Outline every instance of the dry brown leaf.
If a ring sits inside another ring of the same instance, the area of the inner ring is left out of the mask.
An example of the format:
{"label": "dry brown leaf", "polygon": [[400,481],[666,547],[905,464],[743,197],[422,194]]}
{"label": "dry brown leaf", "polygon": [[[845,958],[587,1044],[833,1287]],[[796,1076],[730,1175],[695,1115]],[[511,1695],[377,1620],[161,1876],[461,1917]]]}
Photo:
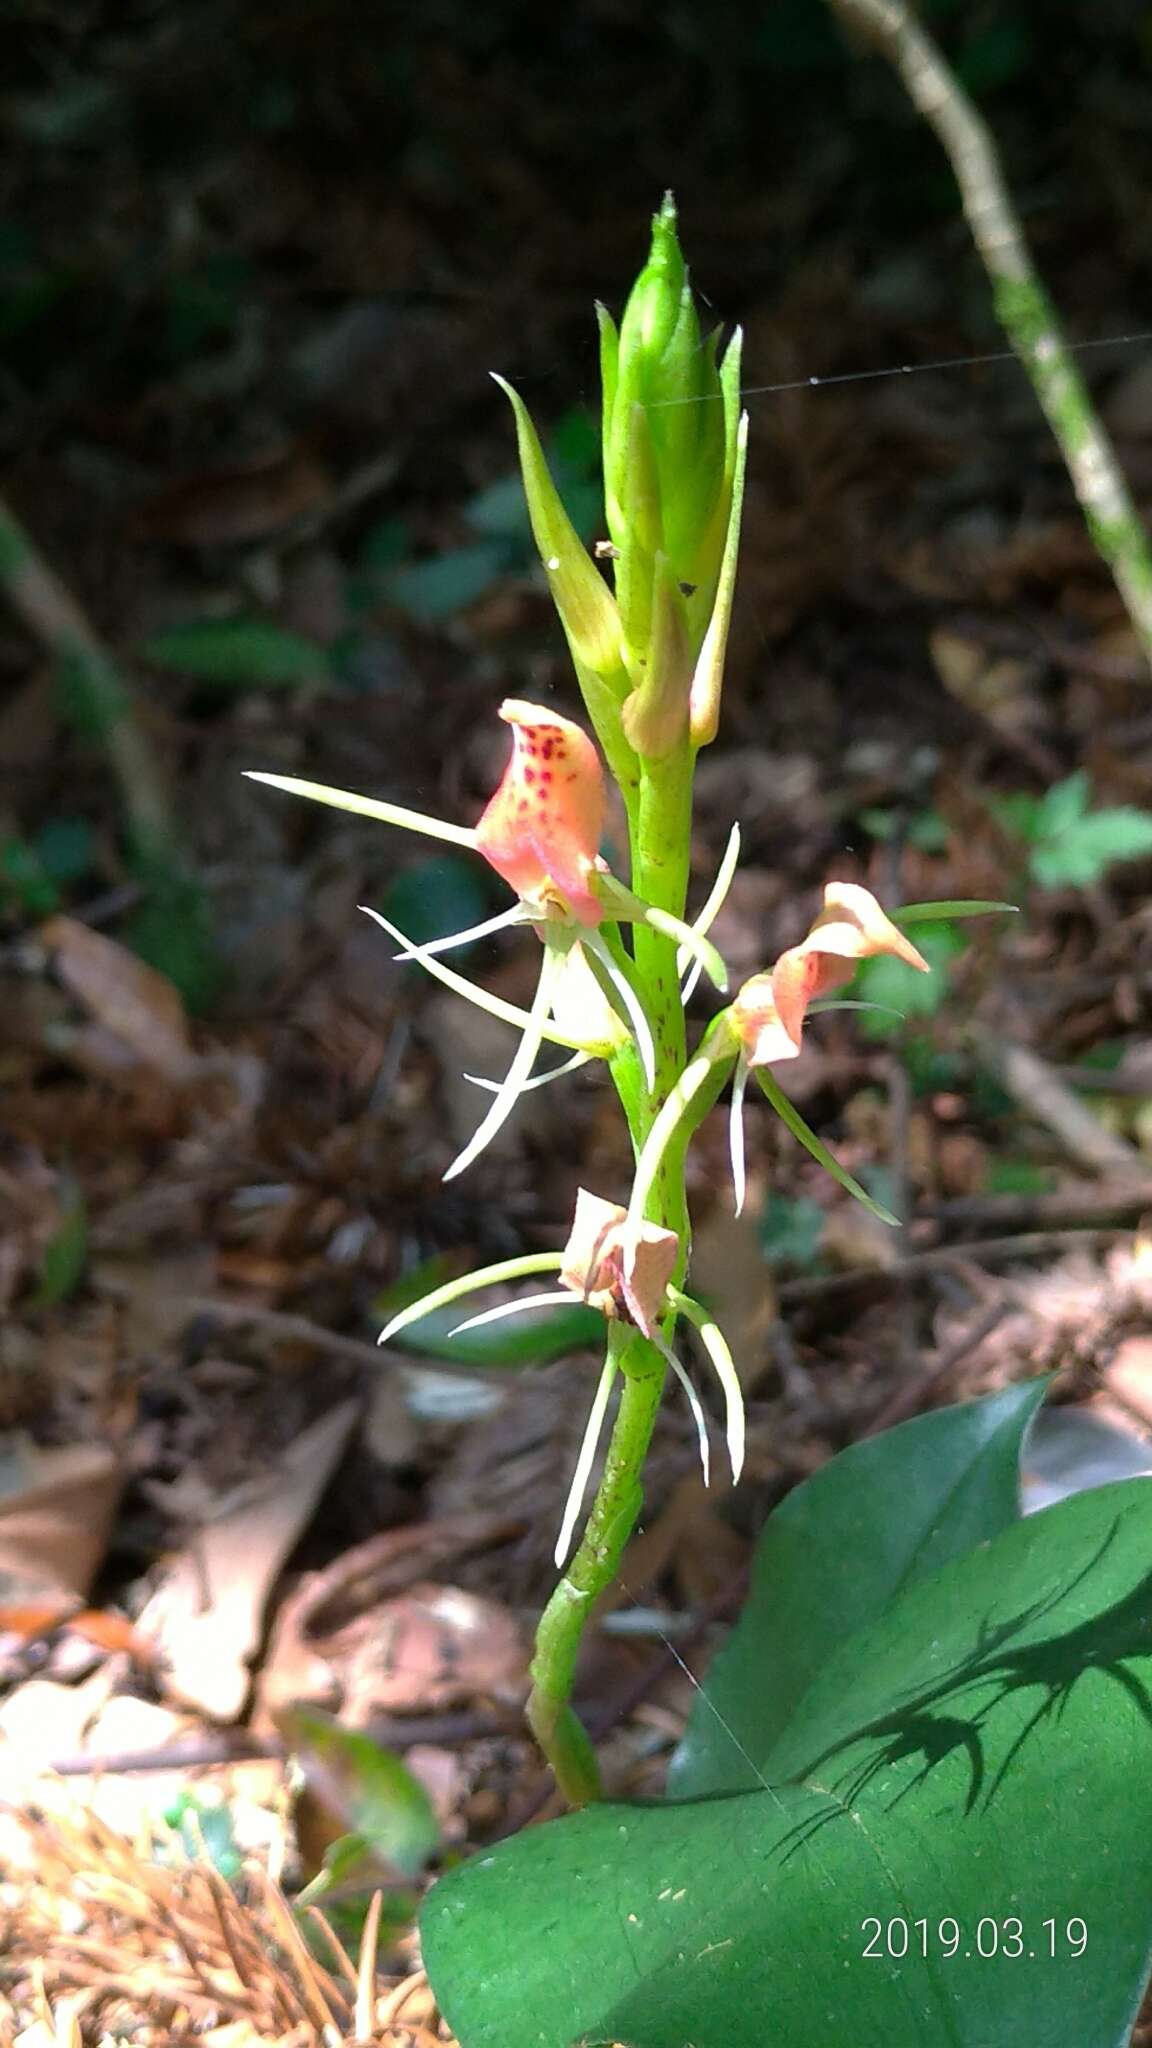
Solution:
{"label": "dry brown leaf", "polygon": [[264,452],[246,462],[189,476],[171,483],[148,500],[137,515],[139,527],[147,536],[190,547],[234,545],[265,538],[326,505],[333,487],[326,471],[306,447],[298,443]]}
{"label": "dry brown leaf", "polygon": [[123,1484],[121,1464],[111,1447],[95,1444],[67,1446],[28,1452],[28,1476],[17,1490],[0,1497],[0,1594],[6,1602],[23,1604],[62,1595],[67,1606],[68,1596],[85,1595],[103,1559]]}
{"label": "dry brown leaf", "polygon": [[232,1721],[242,1712],[250,1684],[250,1662],[262,1638],[266,1604],[275,1579],[306,1526],[346,1446],[360,1412],[358,1401],[346,1401],[329,1412],[294,1441],[254,1495],[249,1488],[229,1511],[206,1523],[186,1549],[169,1562],[161,1583],[138,1619],[138,1631],[155,1643],[165,1662],[165,1689],[179,1702],[196,1706],[218,1721]]}
{"label": "dry brown leaf", "polygon": [[39,936],[51,956],[57,974],[67,990],[89,1010],[98,1024],[129,1051],[136,1062],[181,1085],[196,1072],[197,1062],[190,1042],[182,1000],[171,982],[116,941],[69,917],[58,914],[40,927]]}
{"label": "dry brown leaf", "polygon": [[439,1712],[480,1698],[517,1703],[527,1687],[527,1652],[516,1622],[505,1606],[455,1587],[423,1583],[348,1627],[331,1645],[331,1657],[344,1668],[344,1717],[354,1725],[365,1725],[384,1713]]}
{"label": "dry brown leaf", "polygon": [[[431,1521],[388,1531],[345,1553],[324,1570],[307,1576],[280,1606],[260,1674],[254,1727],[274,1727],[280,1710],[304,1703],[337,1709],[353,1689],[359,1698],[375,1700],[375,1712],[383,1711],[380,1692],[369,1672],[373,1656],[379,1658],[386,1642],[383,1617],[404,1605],[400,1595],[419,1592],[413,1580],[426,1580],[429,1571],[450,1569],[472,1553],[487,1550],[522,1533],[523,1523],[503,1513],[440,1515]],[[506,1610],[499,1608],[500,1636],[508,1646]],[[517,1638],[516,1657],[523,1655]]]}

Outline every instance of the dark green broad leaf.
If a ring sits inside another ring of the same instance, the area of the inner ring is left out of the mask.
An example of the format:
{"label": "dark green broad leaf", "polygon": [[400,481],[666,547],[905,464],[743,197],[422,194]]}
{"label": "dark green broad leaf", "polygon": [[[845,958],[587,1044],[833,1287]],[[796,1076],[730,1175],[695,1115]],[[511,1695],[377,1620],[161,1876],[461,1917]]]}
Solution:
{"label": "dark green broad leaf", "polygon": [[808,1687],[846,1635],[877,1617],[905,1587],[1009,1526],[1019,1515],[1019,1459],[1024,1434],[1048,1383],[1039,1378],[984,1400],[935,1411],[852,1446],[788,1495],[770,1518],[759,1540],[750,1594],[733,1634],[710,1668],[706,1693],[698,1698],[672,1772],[669,1789],[677,1798],[749,1787]]}
{"label": "dark green broad leaf", "polygon": [[430,625],[441,623],[478,601],[498,583],[508,566],[507,546],[500,540],[481,540],[391,571],[386,580],[387,594],[396,605],[419,623]]}
{"label": "dark green broad leaf", "polygon": [[824,1654],[819,1674],[778,1738],[755,1790],[685,1802],[599,1807],[524,1833],[440,1881],[424,1907],[423,1951],[437,1997],[464,2048],[553,2048],[620,2041],[636,2048],[729,2048],[733,2041],[771,2042],[773,2048],[851,2043],[853,2048],[1032,2048],[1044,2041],[1122,2048],[1136,2015],[1152,1943],[1152,1486],[1140,1479],[1087,1492],[1002,1531],[970,1552],[905,1585],[881,1614]]}
{"label": "dark green broad leaf", "polygon": [[[490,872],[469,855],[449,853],[418,860],[396,872],[383,895],[382,907],[386,915],[415,943],[425,945],[471,927],[493,914],[494,907],[505,908],[487,888]],[[468,949],[462,948],[459,956],[466,958]],[[478,1092],[477,1107],[483,1106]]]}
{"label": "dark green broad leaf", "polygon": [[458,1325],[476,1311],[473,1298],[436,1310],[405,1328],[396,1339],[398,1347],[411,1353],[461,1366],[510,1370],[541,1365],[582,1350],[604,1346],[604,1317],[575,1299],[571,1305],[542,1306],[507,1319],[453,1335]]}
{"label": "dark green broad leaf", "polygon": [[329,672],[326,651],[301,634],[258,616],[237,615],[226,618],[201,618],[179,623],[153,633],[139,649],[144,658],[221,690],[293,688],[325,681]]}

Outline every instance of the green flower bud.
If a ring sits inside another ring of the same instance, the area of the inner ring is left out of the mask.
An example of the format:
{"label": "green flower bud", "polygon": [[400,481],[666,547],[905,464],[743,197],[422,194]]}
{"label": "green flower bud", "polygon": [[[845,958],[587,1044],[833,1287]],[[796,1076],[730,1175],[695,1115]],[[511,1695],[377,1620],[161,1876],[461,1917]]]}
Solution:
{"label": "green flower bud", "polygon": [[[623,656],[634,690],[624,728],[641,755],[657,756],[669,732],[685,722],[669,708],[673,670],[686,684],[701,653],[714,612],[731,524],[733,485],[737,472],[739,338],[718,361],[717,336],[703,338],[677,236],[675,205],[669,194],[654,220],[650,256],[632,291],[618,333],[609,315],[600,308],[606,518],[616,556],[615,581],[623,638]],[[654,680],[653,636],[659,632],[666,655],[674,616],[677,659]],[[653,693],[657,688],[663,709],[655,717]],[[701,679],[705,700],[713,692]]]}

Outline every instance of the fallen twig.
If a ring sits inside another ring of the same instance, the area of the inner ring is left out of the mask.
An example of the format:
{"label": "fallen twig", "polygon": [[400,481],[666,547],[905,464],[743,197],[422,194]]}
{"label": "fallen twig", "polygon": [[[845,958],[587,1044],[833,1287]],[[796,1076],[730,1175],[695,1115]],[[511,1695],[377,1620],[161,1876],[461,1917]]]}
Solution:
{"label": "fallen twig", "polygon": [[1125,1140],[1108,1130],[1048,1063],[1027,1046],[986,1031],[978,1039],[979,1055],[1022,1109],[1049,1130],[1072,1159],[1090,1171],[1124,1181],[1130,1187],[1142,1181],[1152,1195],[1152,1173],[1142,1155]]}
{"label": "fallen twig", "polygon": [[0,583],[12,607],[32,635],[56,660],[66,701],[76,722],[91,733],[103,748],[115,779],[138,853],[160,870],[183,869],[170,799],[124,677],[83,610],[41,555],[10,509],[0,501]]}
{"label": "fallen twig", "polygon": [[898,72],[912,100],[944,148],[957,181],[965,215],[992,286],[996,312],[1030,380],[1057,441],[1093,541],[1110,570],[1147,661],[1152,665],[1152,550],[1109,437],[1097,415],[1088,388],[1064,340],[1056,311],[1035,269],[1020,222],[1002,176],[995,146],[985,122],[934,42],[902,0],[830,0],[837,12],[878,48]]}
{"label": "fallen twig", "polygon": [[972,1328],[930,1362],[927,1368],[901,1387],[881,1405],[871,1420],[859,1433],[859,1439],[870,1437],[915,1414],[926,1399],[951,1373],[956,1367],[992,1333],[1008,1312],[1009,1303],[1002,1300],[991,1304]]}
{"label": "fallen twig", "polygon": [[1042,1193],[969,1196],[947,1200],[921,1210],[921,1218],[929,1218],[945,1234],[986,1231],[1000,1235],[1015,1231],[1134,1225],[1152,1208],[1152,1189],[1145,1180],[1134,1187],[1101,1184]]}
{"label": "fallen twig", "polygon": [[286,1341],[306,1343],[350,1363],[379,1371],[383,1365],[396,1362],[396,1353],[383,1354],[376,1344],[333,1332],[301,1315],[271,1309],[255,1303],[234,1302],[207,1295],[203,1297],[178,1297],[178,1305],[192,1317],[201,1317],[234,1327],[255,1327]]}
{"label": "fallen twig", "polygon": [[1085,1228],[1041,1231],[967,1242],[911,1255],[888,1266],[860,1267],[846,1272],[782,1281],[778,1296],[782,1307],[795,1308],[832,1300],[871,1287],[882,1291],[909,1279],[973,1265],[1001,1264],[1063,1255],[1073,1249],[1099,1250],[1130,1234],[1122,1229]]}
{"label": "fallen twig", "polygon": [[[292,1753],[289,1745],[276,1736],[261,1737],[241,1729],[210,1734],[184,1742],[145,1749],[103,1753],[82,1752],[58,1758],[44,1767],[46,1771],[59,1777],[124,1775],[173,1770],[193,1770],[256,1760],[279,1760]],[[372,1720],[363,1731],[383,1747],[400,1751],[424,1744],[447,1747],[475,1740],[487,1740],[519,1731],[520,1714],[510,1711],[503,1714],[476,1711]]]}

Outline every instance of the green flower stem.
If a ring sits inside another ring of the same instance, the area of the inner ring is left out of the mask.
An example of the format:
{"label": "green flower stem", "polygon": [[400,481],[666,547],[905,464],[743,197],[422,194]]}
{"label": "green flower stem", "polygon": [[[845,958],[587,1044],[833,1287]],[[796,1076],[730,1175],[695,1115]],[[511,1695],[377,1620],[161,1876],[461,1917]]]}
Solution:
{"label": "green flower stem", "polygon": [[656,1348],[632,1328],[616,1322],[609,1329],[608,1355],[621,1369],[623,1387],[602,1476],[581,1542],[544,1610],[537,1632],[527,1719],[554,1771],[560,1790],[573,1806],[601,1796],[599,1774],[592,1746],[570,1704],[578,1652],[595,1600],[611,1584],[642,1505],[641,1473],[655,1425],[665,1374],[664,1362]]}
{"label": "green flower stem", "polygon": [[[709,948],[687,945],[683,927],[689,878],[695,745],[690,737],[692,672],[708,622],[701,616],[694,630],[683,600],[694,586],[703,615],[724,573],[730,601],[738,523],[730,515],[743,446],[738,421],[739,347],[730,350],[721,371],[713,343],[703,342],[678,241],[674,203],[668,195],[653,225],[652,250],[619,327],[601,310],[605,500],[627,689],[624,693],[613,648],[592,645],[592,624],[609,613],[562,529],[523,409],[515,398],[522,462],[538,540],[573,651],[583,696],[627,810],[633,898],[606,890],[603,903],[628,923],[630,956],[616,927],[602,934],[652,1037],[649,1079],[637,1058],[636,1033],[610,1057],[610,1071],[627,1119],[640,1177],[628,1215],[674,1232],[680,1246],[673,1282],[684,1280],[690,1246],[684,1158],[690,1133],[723,1087],[735,1056],[715,1048],[682,1101],[688,1047],[677,954],[693,955],[723,982],[723,966]],[[630,1323],[610,1324],[605,1372],[621,1377],[621,1393],[602,1475],[581,1541],[542,1617],[536,1641],[528,1719],[567,1799],[579,1805],[600,1793],[595,1756],[570,1703],[579,1647],[594,1603],[611,1582],[642,1505],[642,1475],[666,1375],[665,1354]],[[723,608],[702,678],[704,738],[714,730],[727,615]],[[661,1333],[670,1340],[678,1310],[668,1307]],[[680,929],[659,928],[661,914]]]}
{"label": "green flower stem", "polygon": [[[667,1366],[657,1347],[632,1328],[616,1322],[609,1328],[608,1357],[620,1368],[622,1390],[603,1471],[582,1540],[543,1613],[537,1634],[527,1718],[566,1798],[575,1806],[600,1796],[599,1774],[591,1744],[570,1703],[578,1652],[594,1603],[612,1582],[643,1503],[642,1475],[663,1390]],[[676,1092],[686,1061],[685,1021],[679,991],[676,939],[641,923],[633,928],[637,979],[652,1026],[656,1052],[655,1087],[646,1089],[632,1046],[622,1050],[610,1064],[638,1157],[665,1101]],[[633,888],[646,901],[683,919],[689,877],[693,752],[683,744],[665,762],[644,764],[632,850]],[[721,1064],[709,1071],[651,1174],[643,1207],[646,1217],[678,1232],[682,1250],[675,1278],[681,1282],[687,1265],[688,1227],[684,1163],[689,1134],[724,1085],[729,1066]]]}
{"label": "green flower stem", "polygon": [[[685,740],[663,762],[648,762],[642,768],[636,826],[632,843],[632,887],[640,899],[680,919],[684,918],[690,869],[694,753]],[[684,1066],[686,1048],[685,1021],[679,990],[676,940],[648,924],[638,924],[634,932],[635,959],[656,1043],[657,1063],[656,1082],[649,1108],[650,1118],[674,1086]],[[679,1229],[683,1222],[653,1213],[653,1219]],[[683,1216],[682,1190],[678,1213]]]}

